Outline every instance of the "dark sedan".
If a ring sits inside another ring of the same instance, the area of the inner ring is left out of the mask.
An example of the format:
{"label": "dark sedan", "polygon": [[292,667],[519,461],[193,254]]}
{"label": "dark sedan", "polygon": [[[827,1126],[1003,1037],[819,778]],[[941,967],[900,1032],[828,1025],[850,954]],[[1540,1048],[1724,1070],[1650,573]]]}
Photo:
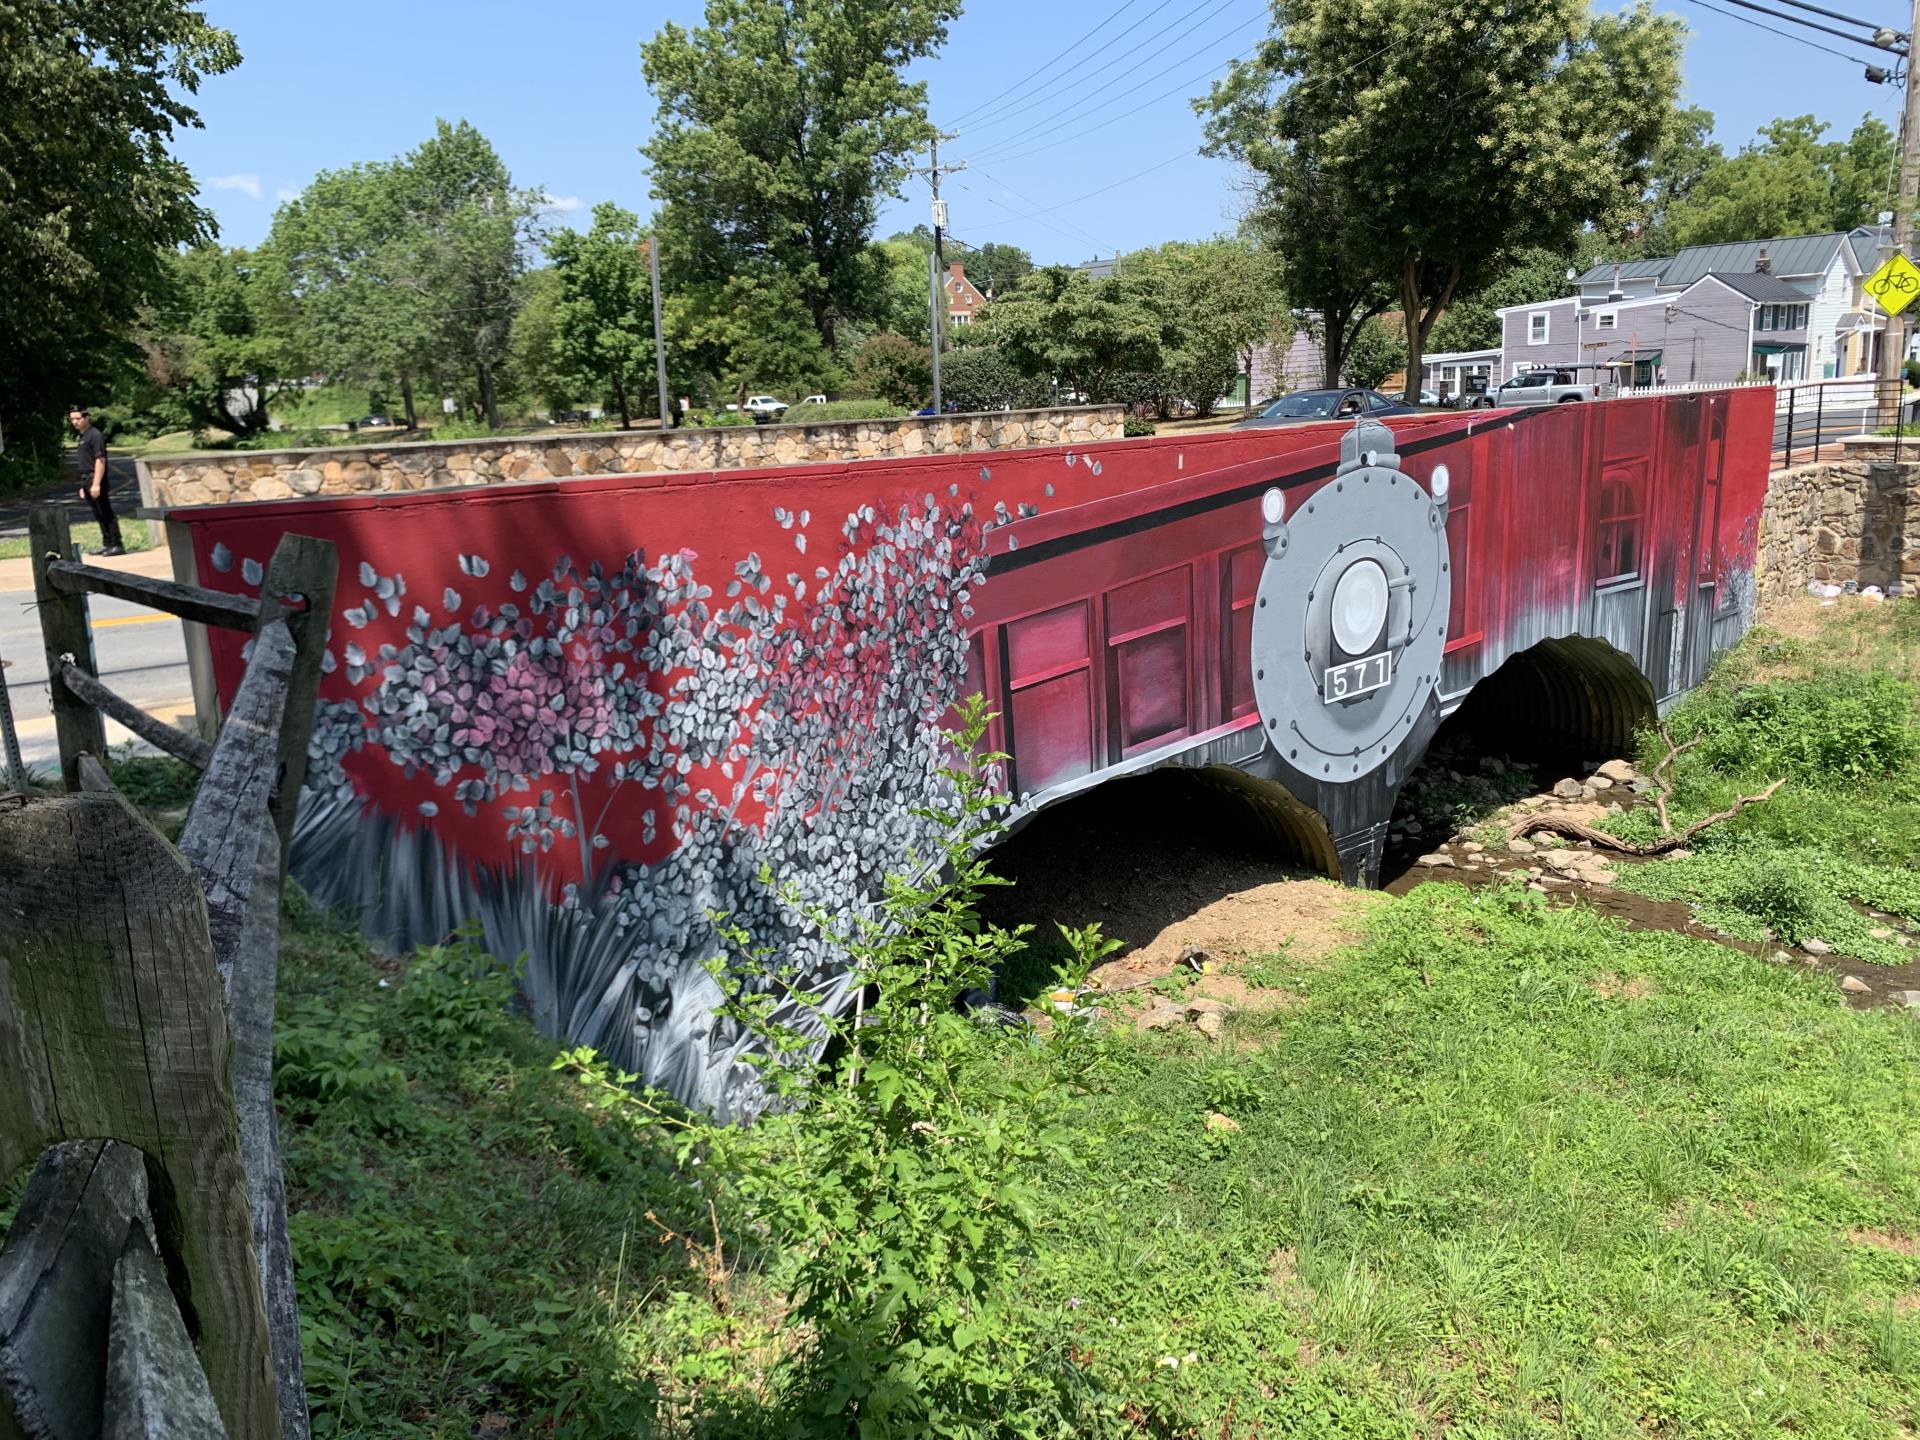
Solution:
{"label": "dark sedan", "polygon": [[1355,388],[1299,391],[1270,401],[1251,417],[1240,422],[1235,428],[1260,428],[1362,416],[1376,417],[1419,413],[1418,408],[1390,398],[1374,390]]}

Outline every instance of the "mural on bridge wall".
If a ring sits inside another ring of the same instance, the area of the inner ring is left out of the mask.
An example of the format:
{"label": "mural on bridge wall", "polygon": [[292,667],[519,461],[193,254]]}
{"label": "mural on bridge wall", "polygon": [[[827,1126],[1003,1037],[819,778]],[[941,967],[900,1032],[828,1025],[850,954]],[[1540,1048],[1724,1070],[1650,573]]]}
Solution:
{"label": "mural on bridge wall", "polygon": [[[723,1114],[751,1109],[756,1094],[738,1036],[714,1019],[715,912],[728,913],[832,998],[843,977],[831,948],[759,878],[764,865],[806,905],[853,911],[929,840],[944,806],[945,716],[962,694],[985,692],[1023,814],[1117,774],[1161,764],[1232,767],[1291,797],[1322,864],[1366,880],[1400,784],[1444,714],[1506,658],[1540,641],[1579,637],[1662,696],[1684,686],[1747,624],[1771,415],[1769,392],[1743,391],[1575,407],[1105,443],[1083,453],[1055,449],[713,474],[603,478],[490,489],[184,510],[201,583],[256,592],[277,535],[291,528],[335,541],[343,569],[293,866],[317,897],[360,909],[370,930],[402,946],[433,941],[477,915],[496,953],[529,955],[526,989],[541,1028],[595,1046],[649,1081]],[[240,636],[212,637],[223,697],[241,674]]]}

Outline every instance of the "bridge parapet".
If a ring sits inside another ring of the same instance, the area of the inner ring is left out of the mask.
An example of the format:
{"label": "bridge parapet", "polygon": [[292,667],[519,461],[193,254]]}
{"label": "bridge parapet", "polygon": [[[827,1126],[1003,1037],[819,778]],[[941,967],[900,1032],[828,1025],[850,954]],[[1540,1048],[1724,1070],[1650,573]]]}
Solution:
{"label": "bridge parapet", "polygon": [[[1750,623],[1772,416],[1768,393],[1733,390],[1522,412],[1475,412],[1066,447],[732,472],[689,486],[654,476],[174,511],[195,580],[249,594],[271,540],[289,525],[336,542],[345,566],[293,865],[319,898],[360,908],[373,932],[412,944],[479,914],[500,953],[529,952],[532,1009],[547,1030],[599,1047],[627,1068],[721,1114],[754,1107],[758,1091],[732,1037],[712,1024],[713,910],[727,911],[835,998],[841,966],[757,880],[762,866],[829,910],[863,906],[882,874],[925,850],[944,798],[944,717],[956,696],[984,692],[1023,814],[1117,776],[1168,764],[1240,772],[1266,788],[1285,833],[1356,881],[1369,878],[1398,788],[1439,722],[1509,659],[1545,642],[1567,642],[1567,664],[1530,670],[1516,685],[1589,687],[1592,656],[1660,701],[1683,690]],[[238,676],[238,647],[216,636],[212,667],[224,693]],[[1608,681],[1596,713],[1619,711],[1624,690]]]}

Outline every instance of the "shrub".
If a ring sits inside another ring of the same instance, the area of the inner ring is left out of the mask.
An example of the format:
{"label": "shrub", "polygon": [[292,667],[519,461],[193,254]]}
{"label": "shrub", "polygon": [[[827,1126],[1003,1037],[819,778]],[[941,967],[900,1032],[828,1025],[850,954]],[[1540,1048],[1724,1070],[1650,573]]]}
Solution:
{"label": "shrub", "polygon": [[1915,687],[1888,675],[1836,669],[1814,680],[1769,682],[1728,691],[1705,690],[1684,704],[1674,718],[1673,734],[1699,736],[1698,760],[1719,775],[1785,777],[1813,783],[1864,782],[1889,776],[1914,759],[1920,748],[1914,725]]}
{"label": "shrub", "polygon": [[991,346],[976,346],[956,350],[942,357],[942,381],[943,401],[957,411],[971,412],[1016,408],[1031,401],[1028,392],[1031,387],[999,349]]}
{"label": "shrub", "polygon": [[823,404],[795,405],[782,416],[783,423],[833,422],[891,418],[910,413],[905,407],[883,399],[834,400]]}
{"label": "shrub", "polygon": [[926,404],[931,391],[931,357],[929,349],[893,332],[880,332],[866,338],[854,362],[849,389],[856,397],[884,400],[911,410]]}
{"label": "shrub", "polygon": [[1125,418],[1123,424],[1123,434],[1128,437],[1140,437],[1157,435],[1157,428],[1154,423],[1142,417],[1129,413]]}

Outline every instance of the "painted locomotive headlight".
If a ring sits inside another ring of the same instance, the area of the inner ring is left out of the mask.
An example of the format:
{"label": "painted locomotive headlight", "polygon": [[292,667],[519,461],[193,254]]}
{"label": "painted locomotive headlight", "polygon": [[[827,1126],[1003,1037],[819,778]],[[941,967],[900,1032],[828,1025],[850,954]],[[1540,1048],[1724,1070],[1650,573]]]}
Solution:
{"label": "painted locomotive headlight", "polygon": [[[1269,490],[1261,497],[1266,560],[1253,613],[1252,655],[1254,696],[1266,736],[1283,760],[1305,777],[1325,783],[1352,781],[1387,763],[1414,730],[1437,688],[1451,591],[1445,521],[1446,469],[1436,465],[1425,490],[1400,468],[1391,431],[1374,421],[1361,421],[1342,439],[1341,459],[1334,476],[1305,498]],[[1282,529],[1274,514],[1291,510]]]}
{"label": "painted locomotive headlight", "polygon": [[1380,638],[1387,618],[1389,593],[1386,573],[1375,560],[1359,560],[1347,567],[1335,584],[1331,609],[1331,620],[1334,637],[1341,649],[1351,656],[1367,653]]}
{"label": "painted locomotive headlight", "polygon": [[1285,518],[1285,494],[1280,488],[1269,488],[1263,495],[1261,503],[1263,519],[1267,525],[1279,525]]}

